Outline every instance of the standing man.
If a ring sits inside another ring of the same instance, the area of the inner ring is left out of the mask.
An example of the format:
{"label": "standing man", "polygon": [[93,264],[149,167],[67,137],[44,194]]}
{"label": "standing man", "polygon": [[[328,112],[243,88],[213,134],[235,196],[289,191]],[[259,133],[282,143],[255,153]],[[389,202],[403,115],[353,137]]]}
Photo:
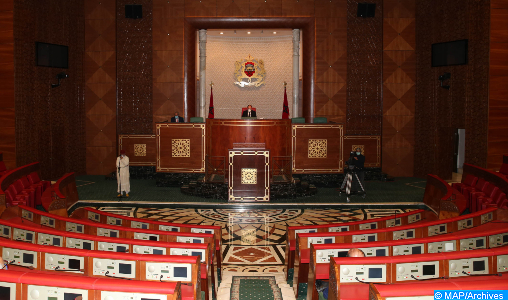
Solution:
{"label": "standing man", "polygon": [[[361,184],[365,190],[364,179],[364,170],[365,156],[361,153],[361,148],[357,148],[355,154],[354,152],[353,161],[354,165],[356,174],[357,174]],[[361,191],[361,189],[358,185],[358,191]]]}
{"label": "standing man", "polygon": [[118,192],[118,197],[122,197],[123,192],[125,192],[125,196],[129,198],[130,186],[129,161],[128,155],[127,157],[125,150],[121,150],[119,156],[116,161],[117,174]]}
{"label": "standing man", "polygon": [[171,118],[171,122],[181,123],[185,122],[184,121],[183,117],[180,117],[178,112],[175,112],[174,117]]}

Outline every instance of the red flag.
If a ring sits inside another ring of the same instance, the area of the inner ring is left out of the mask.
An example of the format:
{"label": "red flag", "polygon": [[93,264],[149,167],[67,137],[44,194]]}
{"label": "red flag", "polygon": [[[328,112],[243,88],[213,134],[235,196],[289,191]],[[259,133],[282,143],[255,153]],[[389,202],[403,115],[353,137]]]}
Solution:
{"label": "red flag", "polygon": [[286,87],[284,87],[284,99],[282,115],[282,119],[289,119],[289,111],[287,95],[286,91]]}
{"label": "red flag", "polygon": [[211,92],[209,108],[209,113],[208,118],[210,119],[214,119],[214,112],[213,95],[213,87],[211,87]]}

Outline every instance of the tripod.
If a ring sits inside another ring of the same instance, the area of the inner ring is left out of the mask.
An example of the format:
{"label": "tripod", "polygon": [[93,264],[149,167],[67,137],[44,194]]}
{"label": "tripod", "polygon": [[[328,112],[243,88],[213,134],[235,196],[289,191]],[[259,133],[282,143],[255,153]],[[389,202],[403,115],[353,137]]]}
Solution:
{"label": "tripod", "polygon": [[355,166],[351,164],[348,167],[349,171],[346,175],[342,183],[339,192],[340,194],[344,189],[347,197],[347,202],[350,202],[351,188],[353,180],[353,176],[356,178],[365,197],[365,190],[360,180],[359,179],[357,174],[355,170]]}

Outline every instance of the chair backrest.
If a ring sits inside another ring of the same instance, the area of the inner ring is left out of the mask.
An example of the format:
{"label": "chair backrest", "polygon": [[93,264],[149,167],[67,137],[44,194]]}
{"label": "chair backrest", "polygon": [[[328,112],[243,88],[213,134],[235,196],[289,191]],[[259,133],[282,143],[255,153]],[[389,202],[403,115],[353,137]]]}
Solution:
{"label": "chair backrest", "polygon": [[20,179],[22,184],[25,189],[28,189],[30,186],[30,184],[26,176],[24,177],[23,177]]}
{"label": "chair backrest", "polygon": [[28,175],[28,179],[31,184],[35,184],[40,182],[41,181],[37,173],[38,172],[33,172]]}
{"label": "chair backrest", "polygon": [[463,182],[465,185],[469,186],[473,186],[477,183],[478,177],[474,176],[475,175],[468,174],[465,178]]}
{"label": "chair backrest", "polygon": [[493,196],[492,198],[494,203],[498,205],[505,199],[506,199],[506,194],[502,192],[500,191],[502,190],[498,190],[497,195]]}
{"label": "chair backrest", "polygon": [[15,185],[16,184],[11,184],[8,189],[11,193],[13,197],[17,195],[22,191],[20,190],[18,190]]}
{"label": "chair backrest", "polygon": [[487,181],[482,178],[480,178],[477,182],[477,184],[475,186],[476,189],[482,191],[488,183]]}
{"label": "chair backrest", "polygon": [[24,187],[20,179],[14,182],[15,187],[18,192],[18,193],[24,190]]}
{"label": "chair backrest", "polygon": [[503,165],[502,163],[501,169],[500,167],[499,173],[506,175],[508,175],[508,164],[504,163]]}
{"label": "chair backrest", "polygon": [[497,190],[499,190],[500,189],[493,184],[491,183],[490,182],[484,190],[485,195],[488,197],[492,197]]}
{"label": "chair backrest", "polygon": [[191,123],[202,123],[204,122],[202,117],[191,117],[190,120]]}
{"label": "chair backrest", "polygon": [[291,119],[292,123],[305,123],[305,118],[301,117],[296,117]]}

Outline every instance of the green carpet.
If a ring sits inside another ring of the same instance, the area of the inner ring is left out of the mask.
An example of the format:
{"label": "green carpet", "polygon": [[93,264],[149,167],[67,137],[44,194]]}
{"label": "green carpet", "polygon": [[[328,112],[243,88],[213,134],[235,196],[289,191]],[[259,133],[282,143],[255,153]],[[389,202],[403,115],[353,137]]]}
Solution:
{"label": "green carpet", "polygon": [[282,295],[280,289],[277,285],[274,277],[266,276],[252,277],[234,276],[233,281],[231,287],[231,300],[282,300]]}
{"label": "green carpet", "polygon": [[[391,182],[367,181],[365,185],[367,193],[366,197],[352,196],[352,201],[375,203],[404,202],[422,202],[425,185],[425,180],[420,178],[404,177]],[[214,199],[197,197],[182,194],[179,188],[171,187],[156,187],[155,180],[131,179],[131,191],[129,201],[181,202],[227,202]],[[86,176],[78,176],[76,180],[80,200],[90,200],[117,201],[116,195],[117,187],[116,181],[109,180],[105,180],[103,176],[84,175]],[[292,199],[280,199],[272,200],[271,203],[346,203],[346,198],[344,195],[340,196],[336,188],[318,188],[318,192],[315,196]]]}

